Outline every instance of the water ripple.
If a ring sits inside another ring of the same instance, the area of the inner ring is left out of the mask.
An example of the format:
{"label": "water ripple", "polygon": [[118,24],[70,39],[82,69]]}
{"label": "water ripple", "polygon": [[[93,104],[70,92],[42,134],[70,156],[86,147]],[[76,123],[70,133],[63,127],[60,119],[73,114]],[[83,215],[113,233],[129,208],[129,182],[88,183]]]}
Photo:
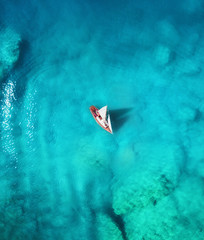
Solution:
{"label": "water ripple", "polygon": [[3,94],[2,105],[1,110],[2,114],[2,118],[1,125],[2,133],[1,137],[2,143],[3,152],[10,157],[11,160],[16,160],[18,159],[17,154],[15,148],[15,142],[13,134],[12,116],[13,112],[13,105],[14,101],[16,101],[15,95],[15,91],[16,83],[12,76],[10,76],[8,81],[4,86],[4,88],[2,92]]}

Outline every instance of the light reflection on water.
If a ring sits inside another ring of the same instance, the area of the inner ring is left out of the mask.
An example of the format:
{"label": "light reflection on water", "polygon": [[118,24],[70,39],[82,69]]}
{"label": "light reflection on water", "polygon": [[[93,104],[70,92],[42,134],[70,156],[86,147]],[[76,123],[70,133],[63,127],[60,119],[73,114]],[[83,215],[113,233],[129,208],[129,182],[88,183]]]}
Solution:
{"label": "light reflection on water", "polygon": [[17,155],[15,149],[15,142],[13,134],[12,114],[13,112],[13,102],[16,101],[15,94],[15,85],[16,85],[15,81],[12,80],[12,76],[10,76],[8,82],[3,86],[3,90],[2,92],[3,94],[1,111],[2,117],[1,129],[2,133],[1,136],[3,151],[8,154],[11,158],[16,160],[17,162]]}

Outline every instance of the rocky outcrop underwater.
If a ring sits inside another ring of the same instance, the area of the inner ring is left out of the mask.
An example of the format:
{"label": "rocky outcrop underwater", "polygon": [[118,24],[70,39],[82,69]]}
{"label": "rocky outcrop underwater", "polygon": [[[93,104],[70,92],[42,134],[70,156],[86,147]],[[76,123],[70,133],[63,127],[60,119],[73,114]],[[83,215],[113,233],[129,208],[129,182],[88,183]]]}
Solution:
{"label": "rocky outcrop underwater", "polygon": [[18,60],[19,59],[20,49],[21,38],[20,35],[10,28],[8,27],[4,28],[4,27],[0,29],[0,74],[0,81],[3,79],[14,66]]}

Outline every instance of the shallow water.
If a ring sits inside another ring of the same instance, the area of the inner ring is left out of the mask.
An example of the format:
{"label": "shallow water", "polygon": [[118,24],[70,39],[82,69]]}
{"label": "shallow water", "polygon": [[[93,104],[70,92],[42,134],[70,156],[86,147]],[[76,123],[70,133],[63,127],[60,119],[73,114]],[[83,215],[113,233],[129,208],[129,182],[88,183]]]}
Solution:
{"label": "shallow water", "polygon": [[[57,239],[61,240],[74,239],[108,240],[116,239],[133,240],[204,239],[204,189],[203,185],[204,173],[204,105],[203,58],[204,54],[202,0],[172,1],[168,3],[157,1],[153,4],[148,1],[71,1],[10,1],[0,0],[0,28],[10,27],[19,33],[22,39],[19,61],[5,79],[1,80],[0,107],[0,190],[0,239]],[[89,111],[90,104],[99,107],[107,105],[110,111],[114,134],[105,133],[94,121]]]}

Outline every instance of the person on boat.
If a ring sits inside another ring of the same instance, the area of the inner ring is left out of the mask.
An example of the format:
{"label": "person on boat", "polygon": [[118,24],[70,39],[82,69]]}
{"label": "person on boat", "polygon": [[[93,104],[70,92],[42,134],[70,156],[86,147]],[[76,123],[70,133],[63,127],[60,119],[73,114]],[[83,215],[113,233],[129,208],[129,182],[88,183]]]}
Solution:
{"label": "person on boat", "polygon": [[102,118],[99,112],[97,111],[96,110],[96,114],[99,118],[101,121]]}
{"label": "person on boat", "polygon": [[104,124],[105,128],[108,128],[108,124],[104,121]]}
{"label": "person on boat", "polygon": [[97,117],[96,111],[95,113],[93,110],[94,117]]}

